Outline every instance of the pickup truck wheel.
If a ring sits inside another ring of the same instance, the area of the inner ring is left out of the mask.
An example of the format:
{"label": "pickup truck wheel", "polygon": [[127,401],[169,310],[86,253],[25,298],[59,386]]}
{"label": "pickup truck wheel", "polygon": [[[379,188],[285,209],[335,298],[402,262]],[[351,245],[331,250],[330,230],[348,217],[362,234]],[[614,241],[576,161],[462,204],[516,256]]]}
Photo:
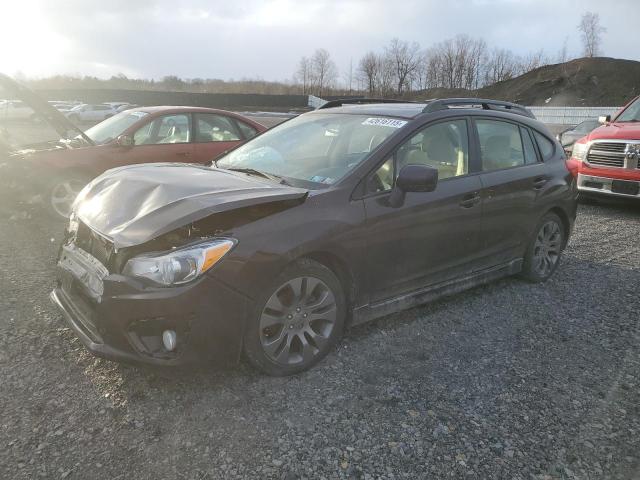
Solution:
{"label": "pickup truck wheel", "polygon": [[281,376],[294,374],[308,369],[321,360],[331,349],[341,336],[346,314],[346,300],[341,283],[331,270],[321,264],[304,258],[292,264],[265,289],[264,293],[256,303],[256,308],[248,322],[244,340],[244,352],[251,364],[270,375]]}
{"label": "pickup truck wheel", "polygon": [[523,269],[521,275],[527,280],[535,283],[547,281],[557,268],[560,261],[560,257],[565,244],[565,233],[563,221],[556,214],[548,213],[541,220],[538,224],[525,254]]}
{"label": "pickup truck wheel", "polygon": [[68,218],[71,212],[71,208],[74,201],[77,196],[82,189],[91,179],[87,176],[80,173],[71,173],[66,175],[55,177],[50,184],[47,197],[47,204],[49,212],[53,217],[60,218]]}

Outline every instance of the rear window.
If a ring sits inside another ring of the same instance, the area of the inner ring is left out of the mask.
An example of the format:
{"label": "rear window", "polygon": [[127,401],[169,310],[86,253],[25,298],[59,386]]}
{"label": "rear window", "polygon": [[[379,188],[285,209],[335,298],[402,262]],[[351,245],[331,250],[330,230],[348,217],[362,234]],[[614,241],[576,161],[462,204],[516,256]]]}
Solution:
{"label": "rear window", "polygon": [[534,136],[539,148],[542,155],[543,160],[546,160],[552,156],[554,152],[554,144],[547,138],[538,132],[534,132]]}

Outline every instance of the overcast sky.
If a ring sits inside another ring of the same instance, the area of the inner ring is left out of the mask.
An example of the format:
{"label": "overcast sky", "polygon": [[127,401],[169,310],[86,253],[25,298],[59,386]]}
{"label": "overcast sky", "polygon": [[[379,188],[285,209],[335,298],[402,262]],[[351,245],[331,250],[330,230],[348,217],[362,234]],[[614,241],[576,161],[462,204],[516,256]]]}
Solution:
{"label": "overcast sky", "polygon": [[423,48],[460,33],[484,38],[490,47],[508,48],[519,54],[542,49],[555,58],[567,36],[570,55],[578,55],[581,50],[577,25],[584,11],[600,13],[601,24],[609,30],[603,35],[603,53],[607,56],[640,60],[640,0],[279,0],[0,0],[0,46],[0,71],[11,74],[19,71],[31,77],[62,73],[107,77],[120,73],[132,77],[159,78],[165,75],[177,75],[184,78],[260,78],[268,80],[290,80],[300,58],[323,46],[329,51],[341,72],[348,71],[351,58],[355,67],[359,58],[368,50],[381,50],[393,37],[418,42]]}

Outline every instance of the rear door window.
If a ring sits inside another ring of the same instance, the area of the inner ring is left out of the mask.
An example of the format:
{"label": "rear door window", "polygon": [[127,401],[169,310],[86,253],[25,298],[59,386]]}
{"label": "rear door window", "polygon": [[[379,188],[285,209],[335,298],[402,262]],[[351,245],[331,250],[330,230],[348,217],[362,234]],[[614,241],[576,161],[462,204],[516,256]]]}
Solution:
{"label": "rear door window", "polygon": [[533,164],[538,162],[538,158],[534,144],[530,133],[528,129],[521,127],[520,128],[524,149],[525,164]]}
{"label": "rear door window", "polygon": [[546,160],[552,156],[554,152],[554,144],[548,139],[543,135],[538,132],[534,132],[534,135],[539,148],[542,155],[543,160]]}
{"label": "rear door window", "polygon": [[214,142],[237,141],[243,140],[235,122],[231,121],[228,117],[221,115],[214,114],[196,113],[195,118],[196,131],[195,136],[196,142],[202,143],[207,142]]}
{"label": "rear door window", "polygon": [[257,130],[253,127],[239,120],[235,119],[235,122],[240,130],[245,140],[246,139],[247,140],[252,138],[258,134],[258,130]]}
{"label": "rear door window", "polygon": [[481,153],[482,165],[484,171],[493,171],[525,165],[525,157],[523,145],[519,127],[515,124],[502,121],[484,119],[480,119],[475,122],[477,130]]}

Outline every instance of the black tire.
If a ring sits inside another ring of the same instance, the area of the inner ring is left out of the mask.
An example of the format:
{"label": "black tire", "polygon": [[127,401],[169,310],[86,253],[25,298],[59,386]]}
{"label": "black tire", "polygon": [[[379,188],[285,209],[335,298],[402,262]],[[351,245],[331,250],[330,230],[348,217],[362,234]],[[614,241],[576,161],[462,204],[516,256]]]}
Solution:
{"label": "black tire", "polygon": [[561,254],[565,246],[566,240],[566,233],[564,224],[558,215],[551,213],[547,213],[538,223],[525,253],[523,268],[521,275],[524,279],[533,283],[538,283],[547,281],[556,270],[560,262]]}
{"label": "black tire", "polygon": [[[330,269],[319,263],[309,259],[301,259],[290,265],[264,289],[264,293],[257,300],[254,308],[248,320],[244,337],[244,353],[249,362],[255,367],[272,376],[283,376],[295,374],[311,368],[327,355],[341,337],[347,312],[346,300],[343,287],[337,277]],[[296,295],[295,289],[299,282],[300,295]]]}
{"label": "black tire", "polygon": [[70,171],[53,177],[47,187],[44,200],[47,211],[51,217],[62,220],[67,219],[70,212],[70,207],[80,190],[91,181],[91,177],[81,172]]}

